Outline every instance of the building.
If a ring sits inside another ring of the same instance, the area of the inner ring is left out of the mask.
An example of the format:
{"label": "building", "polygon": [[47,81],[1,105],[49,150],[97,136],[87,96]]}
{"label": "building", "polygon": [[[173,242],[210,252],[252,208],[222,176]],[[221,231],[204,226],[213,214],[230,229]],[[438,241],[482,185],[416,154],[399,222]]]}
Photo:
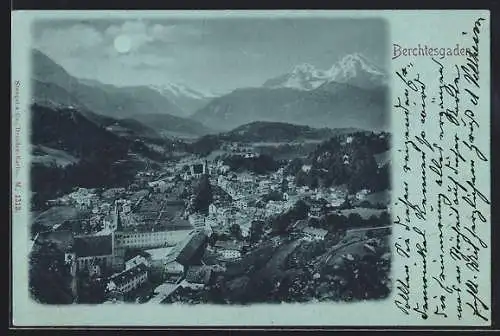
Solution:
{"label": "building", "polygon": [[205,226],[205,216],[201,215],[202,214],[194,213],[196,214],[191,214],[188,219],[189,219],[189,223],[194,227],[197,228],[201,228]]}
{"label": "building", "polygon": [[121,230],[123,226],[123,225],[120,213],[121,205],[122,204],[117,201],[116,200],[112,213],[105,216],[104,216],[102,224],[104,230],[111,231]]}
{"label": "building", "polygon": [[205,223],[204,227],[205,235],[206,233],[207,237],[211,237],[213,233],[213,227],[212,229],[213,224],[213,220],[206,220]]}
{"label": "building", "polygon": [[235,260],[241,258],[241,254],[242,244],[234,241],[217,241],[214,247],[216,253],[224,260]]}
{"label": "building", "polygon": [[209,206],[209,216],[213,216],[217,215],[218,211],[218,207],[213,203],[212,202]]}
{"label": "building", "polygon": [[175,261],[184,266],[189,265],[193,265],[201,262],[201,258],[203,255],[206,247],[208,243],[208,237],[204,229],[199,229],[191,232],[188,237],[187,237],[176,245],[169,254],[166,261],[167,264]]}
{"label": "building", "polygon": [[78,269],[90,268],[94,265],[99,265],[100,269],[106,268],[111,269],[114,263],[113,236],[112,234],[98,236],[94,235],[88,236],[78,236],[74,237],[74,242],[73,251]]}
{"label": "building", "polygon": [[328,233],[328,231],[323,229],[317,228],[307,227],[303,229],[302,232],[306,234],[306,236],[310,238],[311,239],[319,240],[323,240]]}
{"label": "building", "polygon": [[201,162],[188,165],[188,169],[184,171],[183,178],[184,180],[188,180],[194,178],[199,178],[204,175],[208,175],[209,171],[207,161],[203,161],[205,162]]}
{"label": "building", "polygon": [[255,176],[249,173],[243,173],[239,175],[238,176],[237,180],[242,183],[251,183],[255,182]]}
{"label": "building", "polygon": [[366,197],[370,192],[370,190],[366,189],[364,189],[356,193],[355,197],[356,199],[361,201],[362,200],[366,199]]}
{"label": "building", "polygon": [[303,165],[301,168],[302,171],[306,173],[307,173],[311,170],[312,166],[310,165]]}
{"label": "building", "polygon": [[148,280],[148,270],[147,266],[141,263],[131,268],[113,276],[109,280],[107,287],[107,292],[117,292],[122,294],[126,294],[139,287],[143,284]]}
{"label": "building", "polygon": [[141,257],[145,259],[145,265],[149,266],[150,278],[159,278],[163,277],[166,265],[166,260],[167,256],[171,251],[174,247],[166,247],[164,248],[160,248],[145,250]]}
{"label": "building", "polygon": [[185,267],[176,261],[172,261],[172,262],[165,263],[165,266],[164,271],[165,275],[176,275],[178,276],[184,273]]}
{"label": "building", "polygon": [[150,266],[148,260],[143,256],[139,255],[125,262],[125,270],[131,269],[132,268],[140,264],[143,264],[149,267]]}
{"label": "building", "polygon": [[125,188],[111,188],[106,190],[102,193],[102,197],[108,199],[115,199],[121,197],[125,192]]}
{"label": "building", "polygon": [[107,231],[115,231],[116,229],[116,222],[114,216],[111,214],[107,214],[109,215],[105,215],[102,219],[102,228]]}
{"label": "building", "polygon": [[248,208],[248,204],[246,200],[240,199],[235,202],[235,206],[239,209],[246,209]]}
{"label": "building", "polygon": [[93,276],[100,277],[102,273],[102,271],[100,265],[96,264],[92,264],[88,269],[89,275],[91,277],[95,277]]}
{"label": "building", "polygon": [[65,253],[65,264],[69,269],[69,271],[71,278],[69,286],[71,290],[74,302],[75,301],[76,301],[78,297],[78,283],[77,270],[77,266],[76,259],[74,253]]}
{"label": "building", "polygon": [[267,180],[264,180],[260,182],[258,187],[257,188],[257,192],[262,195],[262,194],[266,194],[270,192],[271,190],[271,181]]}
{"label": "building", "polygon": [[165,228],[161,228],[157,231],[153,226],[148,228],[139,228],[136,230],[119,231],[115,232],[115,243],[117,248],[151,249],[174,245],[186,238],[192,230],[168,230]]}
{"label": "building", "polygon": [[157,287],[156,287],[153,293],[153,297],[146,303],[150,304],[159,304],[161,303],[179,288],[180,285],[175,283],[165,283],[161,285]]}
{"label": "building", "polygon": [[309,223],[307,219],[300,219],[302,220],[297,220],[295,223],[290,226],[290,231],[297,230],[301,231],[308,227],[309,225]]}
{"label": "building", "polygon": [[197,287],[203,287],[209,283],[211,279],[212,273],[212,268],[209,266],[189,266],[186,272],[185,282],[181,283],[182,286],[192,287],[193,284]]}
{"label": "building", "polygon": [[94,189],[79,188],[77,191],[72,192],[69,196],[71,200],[75,203],[77,207],[81,209],[85,209],[92,208],[92,207],[98,200],[98,196],[94,193]]}
{"label": "building", "polygon": [[210,215],[206,217],[205,222],[206,227],[208,227],[212,228],[218,226],[218,222],[216,214],[214,215]]}
{"label": "building", "polygon": [[115,203],[117,207],[118,205],[119,211],[122,214],[127,214],[131,212],[132,210],[132,203],[130,200],[124,199],[119,199],[118,201],[117,199]]}
{"label": "building", "polygon": [[310,217],[314,217],[319,218],[323,213],[322,206],[314,203],[315,204],[312,204],[309,210],[309,215]]}
{"label": "building", "polygon": [[355,240],[359,241],[364,240],[375,237],[381,237],[389,235],[391,232],[391,226],[382,226],[384,227],[363,228],[355,229],[351,229],[347,230],[344,237],[342,241],[344,242],[355,241]]}
{"label": "building", "polygon": [[162,193],[166,192],[168,188],[168,184],[164,181],[162,180],[157,181],[149,182],[148,185],[152,188],[154,192],[158,192]]}

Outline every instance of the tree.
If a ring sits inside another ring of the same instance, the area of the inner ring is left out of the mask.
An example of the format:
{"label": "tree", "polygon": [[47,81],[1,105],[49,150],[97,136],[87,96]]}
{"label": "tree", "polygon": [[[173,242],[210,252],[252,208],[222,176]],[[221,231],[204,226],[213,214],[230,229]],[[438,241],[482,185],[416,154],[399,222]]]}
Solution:
{"label": "tree", "polygon": [[237,224],[235,223],[236,224],[232,224],[229,229],[231,236],[232,236],[237,239],[240,240],[243,238],[241,227]]}
{"label": "tree", "polygon": [[383,211],[380,215],[378,219],[380,227],[381,226],[389,226],[391,223],[391,218],[388,212],[387,211]]}
{"label": "tree", "polygon": [[78,281],[79,293],[78,297],[79,303],[87,303],[92,304],[101,303],[105,301],[105,282],[101,280],[95,279],[88,276],[80,278],[80,281]]}
{"label": "tree", "polygon": [[289,188],[288,187],[288,182],[287,180],[283,178],[280,184],[280,190],[282,193],[286,193],[287,192]]}
{"label": "tree", "polygon": [[358,213],[350,213],[348,217],[348,224],[350,227],[357,228],[362,227],[363,225],[364,220],[363,219]]}
{"label": "tree", "polygon": [[64,254],[58,249],[56,244],[50,242],[48,243],[42,243],[36,246],[30,256],[29,283],[30,294],[35,300],[41,303],[54,304],[68,304],[73,302],[73,296],[70,287],[71,277],[68,266],[64,263]]}
{"label": "tree", "polygon": [[375,227],[379,226],[379,217],[375,216],[376,215],[371,215],[366,222],[367,222],[366,225],[368,227]]}
{"label": "tree", "polygon": [[213,196],[212,187],[209,180],[208,176],[203,175],[195,193],[195,198],[193,204],[193,208],[196,212],[200,212],[206,214],[208,214],[209,209],[209,205],[213,202]]}
{"label": "tree", "polygon": [[309,210],[309,206],[302,200],[298,200],[291,209],[286,212],[280,214],[274,218],[272,220],[271,224],[273,233],[278,234],[282,234],[286,232],[290,224],[298,220],[307,218]]}
{"label": "tree", "polygon": [[250,229],[249,238],[250,243],[255,243],[259,241],[260,241],[264,232],[265,222],[261,220],[255,220],[253,221],[252,221]]}
{"label": "tree", "polygon": [[283,199],[283,193],[279,191],[275,190],[276,191],[271,191],[267,194],[263,196],[263,201],[266,202],[271,201],[269,200],[276,201],[282,201]]}

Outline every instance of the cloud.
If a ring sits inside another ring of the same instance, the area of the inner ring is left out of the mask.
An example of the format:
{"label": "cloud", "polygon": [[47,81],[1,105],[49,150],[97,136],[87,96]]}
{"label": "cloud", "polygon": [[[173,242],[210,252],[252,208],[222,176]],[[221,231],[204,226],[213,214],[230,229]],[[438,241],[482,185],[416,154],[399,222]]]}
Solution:
{"label": "cloud", "polygon": [[[205,33],[201,30],[188,24],[177,24],[177,25],[140,20],[128,20],[102,27],[98,29],[93,24],[77,23],[71,25],[46,27],[34,33],[34,46],[55,59],[63,59],[69,57],[80,57],[87,60],[94,58],[104,57],[109,58],[118,57],[113,44],[116,37],[125,35],[131,40],[131,53],[163,53],[169,45],[192,44],[194,39],[198,38]],[[145,63],[152,64],[157,61],[146,61]]]}
{"label": "cloud", "polygon": [[184,41],[187,39],[199,37],[204,33],[200,30],[186,24],[180,25],[167,25],[158,23],[154,23],[141,20],[137,20],[133,21],[126,21],[120,24],[116,24],[108,26],[105,31],[105,36],[112,40],[119,36],[127,36],[131,41],[133,50],[137,50],[148,44],[161,42],[166,43],[175,43]]}
{"label": "cloud", "polygon": [[34,43],[36,47],[46,52],[50,55],[69,55],[97,47],[101,46],[104,41],[103,34],[90,25],[80,24],[76,24],[64,29],[58,29],[52,28],[44,29],[35,39]]}
{"label": "cloud", "polygon": [[141,21],[126,21],[120,25],[111,25],[105,30],[105,34],[112,43],[117,36],[126,36],[130,39],[131,43],[132,50],[136,50],[143,45],[148,43],[154,41],[154,39],[148,31],[148,25]]}

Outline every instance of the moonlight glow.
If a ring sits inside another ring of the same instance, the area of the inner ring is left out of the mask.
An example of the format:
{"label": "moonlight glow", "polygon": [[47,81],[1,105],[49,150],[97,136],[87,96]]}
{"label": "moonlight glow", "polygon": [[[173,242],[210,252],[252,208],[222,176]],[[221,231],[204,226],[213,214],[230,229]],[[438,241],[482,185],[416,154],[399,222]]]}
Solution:
{"label": "moonlight glow", "polygon": [[114,41],[114,46],[118,53],[126,53],[130,51],[131,47],[131,41],[129,37],[125,35],[119,35],[121,36],[117,36]]}

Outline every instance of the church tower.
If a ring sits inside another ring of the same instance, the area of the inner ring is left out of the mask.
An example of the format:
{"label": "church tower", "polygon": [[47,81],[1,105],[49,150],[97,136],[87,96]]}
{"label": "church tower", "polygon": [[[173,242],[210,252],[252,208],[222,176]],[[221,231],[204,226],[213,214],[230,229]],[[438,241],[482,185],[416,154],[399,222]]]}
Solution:
{"label": "church tower", "polygon": [[205,175],[209,175],[208,161],[206,159],[203,163],[203,174]]}
{"label": "church tower", "polygon": [[120,215],[120,212],[117,200],[115,203],[114,216],[114,224],[113,226],[115,231],[122,231],[123,227]]}

